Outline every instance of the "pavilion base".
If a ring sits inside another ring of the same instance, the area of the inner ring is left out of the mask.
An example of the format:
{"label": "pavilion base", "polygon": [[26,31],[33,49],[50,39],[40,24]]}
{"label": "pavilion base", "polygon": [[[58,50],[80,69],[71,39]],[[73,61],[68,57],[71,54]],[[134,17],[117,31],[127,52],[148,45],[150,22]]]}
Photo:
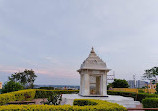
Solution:
{"label": "pavilion base", "polygon": [[87,97],[81,96],[77,94],[62,94],[62,98],[61,105],[67,104],[72,105],[73,105],[74,98],[75,99],[92,99],[105,100],[109,102],[116,103],[122,105],[127,108],[136,108],[136,105],[140,105],[140,102],[138,101],[134,101],[134,99],[130,97],[126,97],[120,96],[116,95],[118,96],[114,95],[108,95],[108,97],[102,97],[104,96],[98,97],[99,96],[95,97],[94,96],[92,97],[93,96]]}
{"label": "pavilion base", "polygon": [[108,97],[108,95],[102,96],[104,95],[84,95],[78,94],[79,96],[86,97]]}

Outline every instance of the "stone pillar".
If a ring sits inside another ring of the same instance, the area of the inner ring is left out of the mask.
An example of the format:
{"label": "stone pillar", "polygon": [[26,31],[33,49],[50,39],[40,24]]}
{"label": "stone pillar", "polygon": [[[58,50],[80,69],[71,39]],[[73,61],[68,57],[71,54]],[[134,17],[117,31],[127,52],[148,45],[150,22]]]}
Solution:
{"label": "stone pillar", "polygon": [[102,89],[103,93],[102,92],[103,96],[106,96],[107,94],[107,75],[106,71],[104,75],[103,73],[103,82],[102,87],[103,85],[103,91]]}
{"label": "stone pillar", "polygon": [[80,88],[79,93],[81,96],[82,92],[82,75],[80,73]]}
{"label": "stone pillar", "polygon": [[89,78],[89,74],[84,74],[84,87],[83,91],[84,89],[84,94],[82,95],[89,95],[90,93]]}
{"label": "stone pillar", "polygon": [[80,75],[82,76],[81,79],[81,83],[82,81],[81,85],[82,89],[81,87],[81,95],[83,95],[84,91],[84,86],[85,88],[84,83],[84,74]]}
{"label": "stone pillar", "polygon": [[103,93],[103,75],[101,75],[100,84],[100,94],[102,97]]}

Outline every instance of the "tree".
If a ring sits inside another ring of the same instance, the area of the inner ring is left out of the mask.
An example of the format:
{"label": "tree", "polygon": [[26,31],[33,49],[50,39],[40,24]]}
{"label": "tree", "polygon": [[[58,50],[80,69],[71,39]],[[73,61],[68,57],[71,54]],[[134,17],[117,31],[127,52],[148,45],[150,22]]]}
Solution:
{"label": "tree", "polygon": [[143,77],[149,80],[153,80],[158,79],[156,77],[158,74],[158,67],[153,67],[153,68],[145,70],[145,74],[144,72]]}
{"label": "tree", "polygon": [[118,79],[114,79],[114,83],[113,81],[112,86],[114,88],[128,88],[129,86],[127,81],[125,80]]}
{"label": "tree", "polygon": [[11,75],[11,77],[9,77],[9,80],[16,82],[18,82],[22,84],[25,88],[33,88],[33,84],[36,78],[37,77],[32,69],[30,70],[25,69],[24,72],[17,72],[19,73],[15,72],[17,73]]}
{"label": "tree", "polygon": [[[153,68],[145,70],[145,73],[143,74],[143,78],[150,80],[150,83],[152,79],[152,84],[155,84],[157,82],[157,78],[156,77],[158,74],[158,67],[153,67]],[[147,85],[147,92],[148,90],[148,83]],[[156,80],[156,81],[155,82],[155,80]]]}
{"label": "tree", "polygon": [[156,90],[157,92],[156,93],[158,94],[158,82],[156,85]]}
{"label": "tree", "polygon": [[2,89],[2,93],[4,93],[16,91],[24,89],[24,88],[20,83],[12,81],[8,81],[10,82],[5,83]]}
{"label": "tree", "polygon": [[50,90],[54,90],[54,87],[41,87],[37,89],[43,89]]}

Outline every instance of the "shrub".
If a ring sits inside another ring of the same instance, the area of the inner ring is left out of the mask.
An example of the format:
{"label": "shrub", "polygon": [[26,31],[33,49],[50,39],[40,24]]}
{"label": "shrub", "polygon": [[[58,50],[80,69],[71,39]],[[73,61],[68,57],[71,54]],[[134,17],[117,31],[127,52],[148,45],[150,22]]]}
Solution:
{"label": "shrub", "polygon": [[8,81],[10,82],[5,83],[2,89],[2,93],[4,93],[16,91],[24,89],[22,85],[20,83],[12,81]]}
{"label": "shrub", "polygon": [[36,94],[35,98],[47,98],[52,95],[59,94],[57,95],[64,94],[72,94],[76,93],[74,94],[79,93],[79,90],[46,90],[42,89],[38,89],[36,90]]}
{"label": "shrub", "polygon": [[158,98],[146,98],[142,100],[143,107],[146,108],[158,108]]}
{"label": "shrub", "polygon": [[76,90],[51,90],[35,89],[28,89],[26,90],[22,90],[8,93],[2,94],[0,94],[0,105],[3,105],[8,103],[9,102],[14,101],[31,100],[37,98],[50,98],[52,95],[52,98],[57,99],[53,101],[57,101],[57,100],[59,96],[59,95],[64,94],[68,94],[77,93],[80,91]]}
{"label": "shrub", "polygon": [[144,93],[146,92],[142,89],[140,89],[139,88],[138,93]]}
{"label": "shrub", "polygon": [[[115,103],[111,103],[106,101],[90,99],[75,99],[74,102],[75,105],[74,106],[66,105],[60,105],[56,106],[52,105],[12,105],[4,106],[0,106],[0,111],[4,110],[13,111],[11,110],[18,111],[20,110],[25,111],[29,110],[34,111],[41,111],[39,110],[48,111],[127,111],[127,109],[126,108]],[[80,106],[83,102],[84,102],[88,103],[86,104],[88,105]]]}
{"label": "shrub", "polygon": [[34,99],[35,95],[35,93],[36,91],[32,89],[28,89],[30,90],[24,90],[12,92],[10,93],[0,94],[0,105],[3,105],[9,102],[13,101],[17,101],[28,100],[28,101]]}
{"label": "shrub", "polygon": [[158,95],[158,82],[156,85],[156,92]]}
{"label": "shrub", "polygon": [[[73,104],[75,105],[73,109],[73,110],[78,111],[83,111],[81,110],[88,111],[127,111],[127,110],[126,108],[122,106],[117,104],[118,103],[112,103],[105,101],[101,100],[89,99],[75,99]],[[83,102],[84,103],[87,105],[89,106],[83,106]]]}
{"label": "shrub", "polygon": [[72,111],[72,106],[68,105],[60,105],[56,106],[52,105],[9,105],[5,106],[0,106],[0,111],[7,111],[5,110],[10,111]]}
{"label": "shrub", "polygon": [[52,95],[48,97],[48,102],[44,102],[44,104],[53,105],[59,105],[62,99],[62,96],[57,94],[53,95]]}
{"label": "shrub", "polygon": [[158,97],[158,95],[157,94],[153,94],[141,93],[128,92],[118,91],[108,91],[108,94],[111,95],[119,95],[127,97],[131,97],[134,98],[135,101],[140,101],[140,103],[143,99],[148,98],[152,98],[150,97],[154,98],[152,97]]}
{"label": "shrub", "polygon": [[85,99],[75,99],[73,103],[73,105],[83,106],[87,105],[85,106],[89,105],[87,106],[92,105],[97,105],[97,102],[91,100]]}
{"label": "shrub", "polygon": [[50,90],[54,90],[54,87],[41,87],[37,89],[43,89]]}

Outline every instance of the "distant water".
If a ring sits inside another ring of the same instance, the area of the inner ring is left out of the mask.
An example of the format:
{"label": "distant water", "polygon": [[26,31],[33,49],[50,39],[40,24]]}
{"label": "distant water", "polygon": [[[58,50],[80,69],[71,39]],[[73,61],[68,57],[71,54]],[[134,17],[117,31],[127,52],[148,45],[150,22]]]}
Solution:
{"label": "distant water", "polygon": [[68,88],[72,88],[79,89],[80,87],[81,86],[73,85],[34,85],[34,88],[47,87],[62,88],[64,87]]}

